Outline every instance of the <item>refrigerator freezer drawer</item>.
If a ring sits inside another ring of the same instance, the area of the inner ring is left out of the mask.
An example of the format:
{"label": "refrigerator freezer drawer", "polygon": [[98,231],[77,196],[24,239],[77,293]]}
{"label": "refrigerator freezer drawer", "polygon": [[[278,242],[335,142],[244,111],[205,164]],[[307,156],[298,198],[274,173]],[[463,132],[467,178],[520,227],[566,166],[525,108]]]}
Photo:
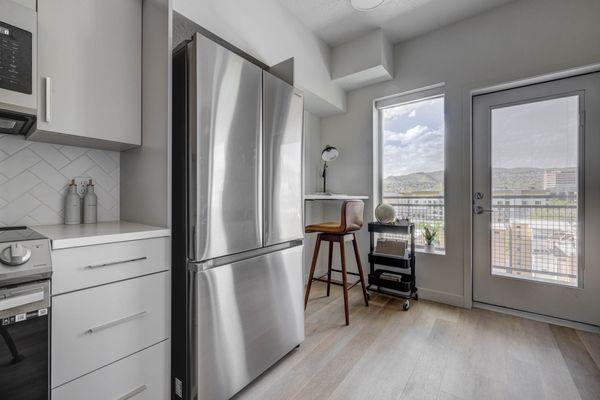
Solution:
{"label": "refrigerator freezer drawer", "polygon": [[304,340],[304,313],[302,295],[303,288],[302,273],[302,245],[210,269],[196,274],[195,285],[195,316],[197,360],[195,375],[197,379],[195,391],[199,400],[219,400],[231,397]]}

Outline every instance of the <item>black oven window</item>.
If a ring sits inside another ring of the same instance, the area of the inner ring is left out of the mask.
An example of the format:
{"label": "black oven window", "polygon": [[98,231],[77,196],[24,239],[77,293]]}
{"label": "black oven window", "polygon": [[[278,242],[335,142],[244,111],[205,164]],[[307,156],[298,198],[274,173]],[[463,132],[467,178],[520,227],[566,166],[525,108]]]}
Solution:
{"label": "black oven window", "polygon": [[0,21],[0,88],[32,95],[32,33]]}
{"label": "black oven window", "polygon": [[15,400],[35,400],[48,398],[49,373],[48,356],[48,315],[29,319],[24,321],[5,324],[7,321],[0,320],[0,399]]}

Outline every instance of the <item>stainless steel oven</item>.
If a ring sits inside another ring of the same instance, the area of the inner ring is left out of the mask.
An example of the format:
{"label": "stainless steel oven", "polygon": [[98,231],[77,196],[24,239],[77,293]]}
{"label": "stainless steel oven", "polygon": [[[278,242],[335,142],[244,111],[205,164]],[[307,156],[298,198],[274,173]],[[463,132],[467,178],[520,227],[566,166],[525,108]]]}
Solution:
{"label": "stainless steel oven", "polygon": [[50,309],[51,302],[50,281],[52,268],[49,240],[38,233],[25,227],[2,227],[0,231],[0,400],[48,400],[50,396]]}
{"label": "stainless steel oven", "polygon": [[47,280],[0,288],[0,395],[1,399],[22,400],[45,400],[50,398],[49,390],[50,312],[50,281]]}

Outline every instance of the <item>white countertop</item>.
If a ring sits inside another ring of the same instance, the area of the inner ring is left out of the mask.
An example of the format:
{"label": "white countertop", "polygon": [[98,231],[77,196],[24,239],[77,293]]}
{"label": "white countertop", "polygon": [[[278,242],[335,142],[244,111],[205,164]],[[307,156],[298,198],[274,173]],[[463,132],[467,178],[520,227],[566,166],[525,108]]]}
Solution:
{"label": "white countertop", "polygon": [[51,240],[52,245],[52,249],[60,249],[109,243],[152,238],[170,236],[170,229],[161,227],[151,226],[123,221],[115,221],[113,222],[102,222],[94,224],[62,225],[49,225],[31,226],[30,228],[47,237]]}
{"label": "white countertop", "polygon": [[345,194],[325,193],[316,193],[312,194],[306,194],[304,197],[306,201],[325,200],[365,200],[369,199],[369,196],[363,195],[349,195]]}

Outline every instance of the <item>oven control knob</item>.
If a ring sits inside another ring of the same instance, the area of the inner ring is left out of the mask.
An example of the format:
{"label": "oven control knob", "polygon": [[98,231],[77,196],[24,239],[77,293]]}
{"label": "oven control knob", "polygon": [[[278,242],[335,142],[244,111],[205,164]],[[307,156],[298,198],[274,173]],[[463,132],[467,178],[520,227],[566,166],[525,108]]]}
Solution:
{"label": "oven control knob", "polygon": [[3,249],[0,255],[0,262],[7,265],[12,266],[18,266],[26,263],[31,257],[31,250],[18,243],[15,243]]}

